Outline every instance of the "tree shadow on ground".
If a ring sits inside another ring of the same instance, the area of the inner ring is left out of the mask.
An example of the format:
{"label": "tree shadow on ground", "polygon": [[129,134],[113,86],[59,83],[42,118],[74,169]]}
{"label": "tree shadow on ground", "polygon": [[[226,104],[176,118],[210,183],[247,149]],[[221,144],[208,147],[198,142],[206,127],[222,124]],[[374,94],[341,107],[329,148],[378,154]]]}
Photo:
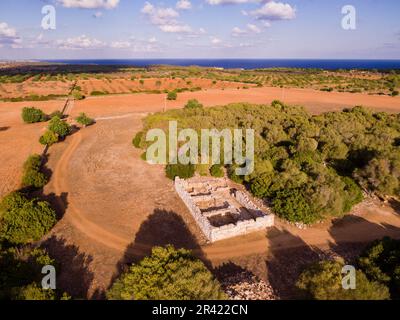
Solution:
{"label": "tree shadow on ground", "polygon": [[79,248],[71,244],[67,244],[65,239],[53,236],[42,243],[42,247],[46,248],[50,256],[56,260],[59,265],[57,269],[57,288],[70,294],[73,298],[84,299],[88,298],[88,291],[93,281],[94,277],[93,273],[90,269],[90,265],[93,260],[91,256],[79,251]]}
{"label": "tree shadow on ground", "polygon": [[267,235],[269,242],[269,256],[265,262],[267,270],[267,275],[268,281],[273,289],[275,294],[281,299],[295,299],[301,296],[295,285],[298,278],[302,271],[309,265],[320,260],[328,257],[324,252],[317,248],[310,246],[299,237],[292,234],[290,232],[274,227],[268,230]]}
{"label": "tree shadow on ground", "polygon": [[68,200],[68,192],[62,192],[59,196],[54,193],[47,194],[41,196],[41,199],[46,201],[50,203],[51,206],[56,212],[57,219],[58,221],[62,219],[65,213],[69,203]]}
{"label": "tree shadow on ground", "polygon": [[[362,217],[353,215],[347,215],[344,217],[333,220],[332,225],[328,231],[335,242],[330,243],[330,250],[342,258],[348,263],[353,263],[355,258],[359,255],[368,244],[375,240],[381,239],[385,236],[396,238],[400,238],[400,228],[395,226],[383,223],[384,224],[379,224],[369,221]],[[369,240],[365,240],[362,238],[357,238],[358,233],[368,235]],[[349,234],[353,236],[349,239]]]}
{"label": "tree shadow on ground", "polygon": [[174,212],[161,209],[155,209],[153,213],[142,223],[139,230],[136,235],[135,240],[127,248],[122,259],[117,263],[118,274],[114,275],[110,285],[110,287],[120,273],[126,270],[127,266],[133,263],[137,263],[145,257],[150,255],[151,251],[154,246],[161,246],[172,245],[178,249],[183,248],[192,250],[194,255],[202,261],[211,270],[211,263],[206,259],[202,250],[196,238],[189,229],[181,216]]}
{"label": "tree shadow on ground", "polygon": [[398,214],[400,215],[400,201],[397,200],[393,198],[392,198],[390,199],[389,200],[389,204],[394,211]]}
{"label": "tree shadow on ground", "polygon": [[6,131],[11,128],[8,126],[3,126],[5,127],[0,127],[0,132],[5,131]]}

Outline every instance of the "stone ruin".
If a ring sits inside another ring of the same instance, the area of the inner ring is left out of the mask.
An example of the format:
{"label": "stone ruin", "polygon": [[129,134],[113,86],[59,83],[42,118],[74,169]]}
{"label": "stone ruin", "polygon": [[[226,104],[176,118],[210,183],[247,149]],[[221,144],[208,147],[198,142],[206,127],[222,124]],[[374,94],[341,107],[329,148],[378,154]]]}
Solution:
{"label": "stone ruin", "polygon": [[186,180],[175,177],[175,189],[187,207],[205,236],[212,242],[249,233],[255,231],[261,230],[274,225],[274,215],[270,212],[263,212],[249,197],[245,192],[229,187],[227,178],[196,177]]}

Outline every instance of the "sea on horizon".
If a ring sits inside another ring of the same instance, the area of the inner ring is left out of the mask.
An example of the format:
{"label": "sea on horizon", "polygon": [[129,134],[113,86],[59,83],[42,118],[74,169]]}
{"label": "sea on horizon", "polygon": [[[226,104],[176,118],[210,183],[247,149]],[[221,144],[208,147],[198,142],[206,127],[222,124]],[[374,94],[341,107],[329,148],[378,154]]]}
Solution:
{"label": "sea on horizon", "polygon": [[331,70],[342,69],[379,69],[381,70],[400,69],[400,60],[379,60],[345,59],[265,59],[58,59],[54,60],[38,60],[42,62],[48,62],[69,64],[82,65],[118,65],[144,67],[152,65],[198,66],[203,67],[214,67],[228,69],[237,68],[244,69],[273,68],[314,68]]}

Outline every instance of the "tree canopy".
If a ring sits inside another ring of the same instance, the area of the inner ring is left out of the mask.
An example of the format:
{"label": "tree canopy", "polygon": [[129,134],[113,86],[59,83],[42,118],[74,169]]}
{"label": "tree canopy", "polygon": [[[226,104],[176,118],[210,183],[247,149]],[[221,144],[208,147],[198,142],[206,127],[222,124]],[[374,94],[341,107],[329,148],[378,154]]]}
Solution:
{"label": "tree canopy", "polygon": [[56,216],[55,212],[51,207],[48,202],[35,199],[29,199],[19,192],[13,192],[2,199],[0,206],[0,240],[16,245],[30,243],[41,239],[56,223]]}
{"label": "tree canopy", "polygon": [[365,274],[359,270],[356,270],[356,289],[344,289],[342,285],[343,274],[341,272],[343,267],[343,263],[330,261],[321,261],[307,268],[300,276],[296,284],[296,285],[302,292],[306,298],[318,300],[385,300],[390,298],[389,291],[387,287],[375,281],[368,280]]}
{"label": "tree canopy", "polygon": [[47,116],[46,115],[42,110],[32,107],[24,107],[22,111],[22,118],[25,123],[31,123],[42,122],[47,120]]}
{"label": "tree canopy", "polygon": [[362,190],[382,196],[399,196],[400,182],[400,115],[381,112],[375,113],[362,107],[356,107],[338,112],[329,112],[314,116],[307,113],[303,107],[289,106],[275,100],[270,106],[240,103],[219,107],[172,110],[147,116],[144,122],[144,131],[136,136],[135,145],[144,148],[150,143],[145,141],[146,132],[153,128],[168,128],[168,121],[176,120],[181,128],[194,128],[200,136],[201,129],[255,129],[255,171],[249,176],[235,176],[235,164],[227,168],[229,176],[234,181],[243,183],[253,192],[255,196],[268,199],[278,215],[292,222],[314,223],[327,217],[342,216],[363,199]]}
{"label": "tree canopy", "polygon": [[137,264],[131,265],[128,270],[124,273],[116,280],[107,294],[107,299],[132,300],[152,300],[156,299],[165,300],[197,300],[222,299],[226,298],[217,281],[203,263],[192,255],[190,251],[183,249],[176,249],[172,246],[165,247],[154,247],[150,256],[146,257]]}
{"label": "tree canopy", "polygon": [[392,298],[399,299],[400,297],[400,240],[397,240],[386,237],[381,240],[375,241],[368,246],[360,256],[358,259],[358,265],[363,272],[371,279],[389,287]]}
{"label": "tree canopy", "polygon": [[62,120],[57,116],[56,116],[52,118],[49,123],[48,129],[59,136],[59,137],[63,137],[67,136],[70,132],[71,128],[70,127],[66,122]]}

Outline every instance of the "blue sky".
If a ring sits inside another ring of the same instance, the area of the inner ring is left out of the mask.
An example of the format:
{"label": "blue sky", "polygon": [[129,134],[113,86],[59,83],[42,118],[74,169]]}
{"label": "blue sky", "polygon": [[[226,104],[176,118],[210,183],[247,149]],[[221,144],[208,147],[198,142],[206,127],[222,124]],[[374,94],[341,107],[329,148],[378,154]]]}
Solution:
{"label": "blue sky", "polygon": [[[253,0],[93,0],[0,0],[0,59],[55,59],[74,58],[78,59],[115,58],[335,58],[400,59],[400,1],[396,0]],[[342,6],[351,4],[356,10],[356,30],[344,30],[341,25],[342,17]],[[41,11],[44,5],[53,5],[56,13],[56,30],[44,30],[41,24],[44,15]]]}

